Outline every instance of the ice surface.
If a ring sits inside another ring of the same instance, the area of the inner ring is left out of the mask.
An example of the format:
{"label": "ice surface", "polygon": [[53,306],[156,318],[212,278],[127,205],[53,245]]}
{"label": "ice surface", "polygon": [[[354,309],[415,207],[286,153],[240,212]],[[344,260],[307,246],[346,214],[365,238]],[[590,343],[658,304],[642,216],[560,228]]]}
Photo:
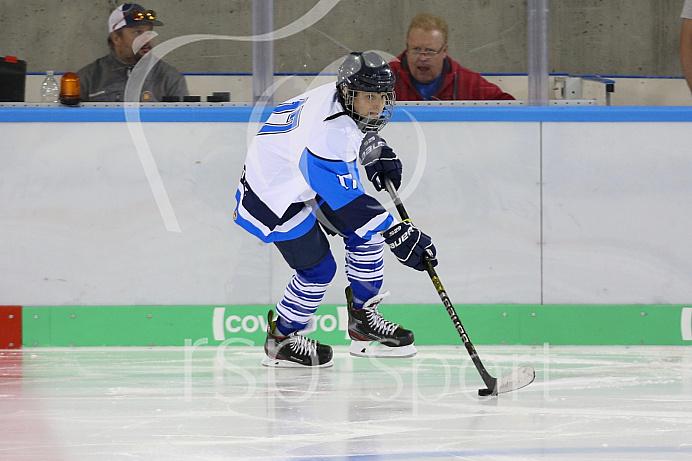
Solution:
{"label": "ice surface", "polygon": [[536,381],[524,389],[495,397],[477,397],[482,382],[463,347],[420,347],[416,358],[379,360],[349,357],[346,347],[335,347],[335,367],[327,369],[271,369],[260,366],[263,350],[256,347],[192,347],[184,348],[28,348],[21,351],[0,351],[0,461],[96,460],[298,460],[302,461],[431,460],[686,460],[692,458],[692,347],[612,347],[482,346],[477,349],[486,367],[495,376],[502,376],[523,365],[536,367]]}

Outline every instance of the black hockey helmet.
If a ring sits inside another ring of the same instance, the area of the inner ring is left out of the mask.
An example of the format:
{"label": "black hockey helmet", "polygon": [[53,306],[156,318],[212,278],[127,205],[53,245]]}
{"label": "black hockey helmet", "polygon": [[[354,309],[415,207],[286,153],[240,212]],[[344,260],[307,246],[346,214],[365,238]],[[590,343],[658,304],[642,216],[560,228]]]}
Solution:
{"label": "black hockey helmet", "polygon": [[[344,60],[339,68],[336,85],[339,100],[347,113],[356,123],[362,132],[376,132],[383,128],[391,118],[395,101],[394,87],[395,83],[395,77],[389,65],[379,54],[371,51],[364,52],[352,52]],[[353,101],[358,92],[371,93],[370,97],[376,96],[384,100],[384,108],[378,116],[363,115],[354,110]]]}

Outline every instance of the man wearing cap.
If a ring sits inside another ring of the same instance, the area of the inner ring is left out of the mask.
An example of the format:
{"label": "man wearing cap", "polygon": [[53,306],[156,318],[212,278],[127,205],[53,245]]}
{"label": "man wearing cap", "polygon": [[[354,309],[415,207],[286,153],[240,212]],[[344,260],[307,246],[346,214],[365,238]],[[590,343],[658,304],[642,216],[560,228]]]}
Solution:
{"label": "man wearing cap", "polygon": [[[116,8],[111,14],[108,22],[109,32],[108,43],[111,50],[109,54],[91,63],[77,72],[80,79],[82,100],[86,102],[116,102],[125,101],[125,90],[133,68],[152,48],[152,41],[157,35],[153,30],[154,26],[163,26],[163,22],[157,21],[155,12],[144,9],[140,4],[126,3]],[[144,82],[133,80],[129,87],[136,89],[141,84],[139,102],[161,102],[164,96],[172,96],[181,99],[189,93],[184,78],[176,68],[160,60],[147,73]],[[131,101],[136,98],[127,98]]]}

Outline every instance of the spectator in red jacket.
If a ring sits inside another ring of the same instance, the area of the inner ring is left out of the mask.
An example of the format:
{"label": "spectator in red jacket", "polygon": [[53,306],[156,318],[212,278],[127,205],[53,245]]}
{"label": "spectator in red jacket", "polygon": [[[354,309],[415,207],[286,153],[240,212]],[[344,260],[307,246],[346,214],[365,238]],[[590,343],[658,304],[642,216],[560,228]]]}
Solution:
{"label": "spectator in red jacket", "polygon": [[405,51],[389,63],[396,77],[395,91],[397,100],[409,101],[418,100],[514,100],[513,96],[504,92],[496,85],[489,82],[479,74],[463,67],[458,63],[447,56],[448,46],[448,25],[442,17],[428,13],[416,15],[411,22],[408,31]]}

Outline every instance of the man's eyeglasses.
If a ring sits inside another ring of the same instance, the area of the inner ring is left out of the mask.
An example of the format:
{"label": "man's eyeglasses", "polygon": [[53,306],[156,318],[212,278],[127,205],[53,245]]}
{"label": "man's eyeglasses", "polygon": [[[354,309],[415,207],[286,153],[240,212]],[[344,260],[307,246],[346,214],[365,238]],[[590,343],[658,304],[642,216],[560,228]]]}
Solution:
{"label": "man's eyeglasses", "polygon": [[446,45],[447,44],[443,44],[441,48],[439,50],[435,50],[427,48],[425,49],[417,48],[413,48],[409,50],[407,50],[407,53],[414,55],[426,57],[431,57],[440,54]]}
{"label": "man's eyeglasses", "polygon": [[139,10],[136,10],[129,13],[128,14],[132,17],[134,21],[151,20],[156,20],[156,13],[152,10],[143,11]]}

